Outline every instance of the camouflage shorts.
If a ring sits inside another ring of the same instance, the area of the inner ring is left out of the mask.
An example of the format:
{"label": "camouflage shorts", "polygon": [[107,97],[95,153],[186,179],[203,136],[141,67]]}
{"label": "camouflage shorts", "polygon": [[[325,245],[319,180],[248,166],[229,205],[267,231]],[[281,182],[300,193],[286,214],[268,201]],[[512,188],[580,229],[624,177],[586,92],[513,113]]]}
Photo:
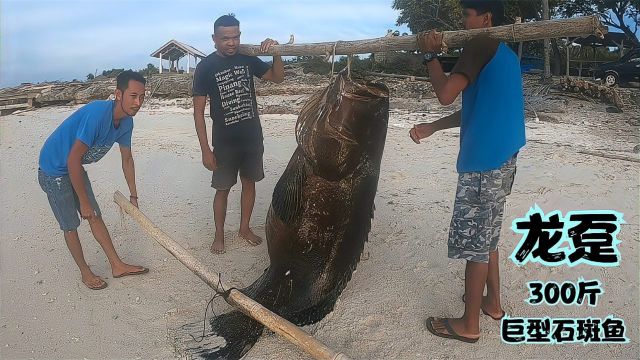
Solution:
{"label": "camouflage shorts", "polygon": [[489,253],[497,249],[502,223],[506,196],[510,194],[516,171],[517,154],[498,169],[482,172],[460,173],[457,188],[453,214],[449,232],[448,247],[448,257],[454,259],[465,259],[469,261],[488,263]]}

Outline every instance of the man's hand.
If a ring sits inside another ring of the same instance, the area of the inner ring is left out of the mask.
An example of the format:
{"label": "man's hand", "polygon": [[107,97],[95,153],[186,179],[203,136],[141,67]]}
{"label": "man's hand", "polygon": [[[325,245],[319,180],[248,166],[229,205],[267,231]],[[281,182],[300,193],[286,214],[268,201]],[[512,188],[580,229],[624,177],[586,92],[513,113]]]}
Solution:
{"label": "man's hand", "polygon": [[417,41],[419,49],[423,52],[431,52],[440,53],[443,48],[443,33],[432,30],[427,32],[421,32],[418,34]]}
{"label": "man's hand", "polygon": [[420,144],[420,140],[428,137],[432,135],[436,131],[431,123],[421,123],[423,124],[414,125],[414,127],[410,130],[409,134],[411,138],[416,144]]}
{"label": "man's hand", "polygon": [[89,220],[96,216],[95,211],[91,205],[90,203],[82,203],[80,204],[80,208],[81,218]]}
{"label": "man's hand", "polygon": [[202,160],[203,164],[207,169],[211,171],[215,171],[217,168],[217,161],[215,155],[213,151],[209,149],[207,149],[202,151]]}
{"label": "man's hand", "polygon": [[261,43],[261,47],[260,48],[261,52],[267,52],[271,46],[275,45],[279,45],[279,43],[275,40],[268,38]]}

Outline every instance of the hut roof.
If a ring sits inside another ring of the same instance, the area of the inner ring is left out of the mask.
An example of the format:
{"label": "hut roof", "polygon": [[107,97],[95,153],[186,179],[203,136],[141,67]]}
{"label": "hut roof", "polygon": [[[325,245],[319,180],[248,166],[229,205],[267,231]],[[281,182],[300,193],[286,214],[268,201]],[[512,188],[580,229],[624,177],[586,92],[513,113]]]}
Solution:
{"label": "hut roof", "polygon": [[177,41],[172,39],[150,55],[153,57],[159,58],[161,53],[163,59],[172,61],[177,60],[187,55],[191,55],[198,58],[203,58],[207,56],[197,49],[191,46]]}

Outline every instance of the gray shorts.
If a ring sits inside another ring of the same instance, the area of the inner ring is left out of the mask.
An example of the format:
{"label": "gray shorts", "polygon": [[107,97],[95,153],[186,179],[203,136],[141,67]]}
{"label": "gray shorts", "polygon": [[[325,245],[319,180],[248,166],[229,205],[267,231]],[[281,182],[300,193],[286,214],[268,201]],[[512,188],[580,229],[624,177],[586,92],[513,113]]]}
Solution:
{"label": "gray shorts", "polygon": [[[79,215],[80,210],[80,206],[78,198],[73,188],[69,175],[57,176],[49,176],[39,169],[38,172],[38,180],[41,187],[47,195],[50,206],[59,225],[61,230],[66,231],[72,231],[77,229],[80,224],[80,219]],[[88,175],[85,170],[84,174],[85,188],[90,202],[95,212],[96,216],[101,217],[101,212],[94,195]]]}
{"label": "gray shorts", "polygon": [[506,198],[511,193],[516,171],[517,154],[498,169],[482,172],[459,173],[459,175],[453,214],[450,227],[448,243],[448,257],[454,259],[464,259],[475,262],[488,263],[489,253],[497,250],[501,228]]}
{"label": "gray shorts", "polygon": [[237,181],[238,174],[243,178],[256,182],[260,181],[264,178],[263,159],[263,152],[261,148],[254,151],[248,151],[240,149],[220,149],[216,148],[215,153],[217,164],[217,168],[213,172],[211,186],[217,190],[229,190]]}

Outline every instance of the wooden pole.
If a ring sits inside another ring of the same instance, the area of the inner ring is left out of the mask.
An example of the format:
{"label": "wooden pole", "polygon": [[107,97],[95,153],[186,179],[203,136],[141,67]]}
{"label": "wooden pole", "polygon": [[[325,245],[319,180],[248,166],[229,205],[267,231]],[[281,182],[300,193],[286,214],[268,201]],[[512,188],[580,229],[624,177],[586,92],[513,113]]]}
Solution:
{"label": "wooden pole", "polygon": [[431,79],[427,77],[421,77],[409,75],[390,74],[375,72],[368,72],[365,74],[377,77],[397,78],[398,79],[407,79],[413,81],[428,81]]}
{"label": "wooden pole", "polygon": [[[550,63],[550,41],[547,37],[544,40],[544,70],[542,78],[542,82],[546,82],[547,80],[551,78]],[[542,0],[542,10],[543,20],[548,21],[550,16],[549,11],[550,13],[549,6],[549,0]]]}
{"label": "wooden pole", "polygon": [[[231,289],[225,299],[228,303],[283,337],[287,340],[301,348],[315,359],[330,360],[350,360],[347,356],[340,352],[336,352],[314,338],[309,334],[292,323],[272,312],[236,289]],[[131,217],[162,246],[214,290],[219,293],[231,288],[220,281],[219,276],[188,252],[161,230],[152,222],[120,192],[116,191],[114,195],[114,202]]]}
{"label": "wooden pole", "polygon": [[[444,31],[443,40],[448,47],[461,47],[469,40],[481,34],[485,34],[500,41],[515,42],[539,40],[547,38],[576,37],[591,35],[602,36],[607,32],[607,28],[603,26],[597,16],[588,16],[566,19],[521,23],[482,29],[454,31]],[[411,51],[418,50],[417,43],[417,35],[404,35],[352,41],[342,41],[319,43],[280,45],[272,46],[269,51],[262,53],[259,45],[253,45],[241,44],[239,50],[243,54],[254,56],[276,55],[291,56],[330,55],[335,51],[335,55],[347,55],[371,53],[378,53],[392,51]]]}
{"label": "wooden pole", "polygon": [[570,75],[570,49],[571,41],[568,37],[567,39],[566,48],[566,76],[569,77]]}
{"label": "wooden pole", "polygon": [[[522,60],[523,50],[523,42],[519,42],[518,45],[518,58],[520,62]],[[515,23],[520,24],[518,23],[522,23],[522,18],[520,17],[516,17],[516,19]]]}

